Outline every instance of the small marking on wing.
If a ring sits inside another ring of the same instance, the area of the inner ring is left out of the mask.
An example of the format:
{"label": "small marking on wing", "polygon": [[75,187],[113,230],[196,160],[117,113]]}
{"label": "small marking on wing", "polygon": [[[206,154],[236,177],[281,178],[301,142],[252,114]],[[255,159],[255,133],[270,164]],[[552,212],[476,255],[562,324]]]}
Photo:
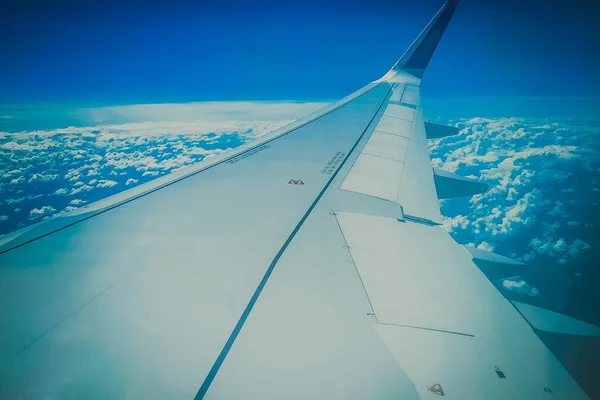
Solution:
{"label": "small marking on wing", "polygon": [[228,161],[229,164],[233,164],[238,162],[253,155],[270,147],[269,145],[265,144],[263,144],[251,150],[234,157]]}
{"label": "small marking on wing", "polygon": [[306,184],[301,180],[298,180],[290,179],[288,182],[288,184],[295,185],[302,185]]}
{"label": "small marking on wing", "polygon": [[435,384],[428,386],[426,386],[428,391],[433,394],[439,395],[441,396],[445,396],[445,394],[442,387],[439,383],[435,383]]}
{"label": "small marking on wing", "polygon": [[344,158],[346,154],[345,152],[337,152],[321,171],[321,173],[329,175],[331,175],[340,164]]}
{"label": "small marking on wing", "polygon": [[497,366],[495,366],[495,371],[499,378],[504,379],[506,378],[506,376],[502,370]]}

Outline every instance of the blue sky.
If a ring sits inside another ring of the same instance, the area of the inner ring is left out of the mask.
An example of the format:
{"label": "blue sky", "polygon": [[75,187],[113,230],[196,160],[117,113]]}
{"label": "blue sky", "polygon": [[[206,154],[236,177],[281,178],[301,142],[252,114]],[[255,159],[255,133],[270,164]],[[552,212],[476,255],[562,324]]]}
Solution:
{"label": "blue sky", "polygon": [[[0,17],[0,50],[3,60],[0,64],[0,103],[56,102],[104,104],[120,104],[220,100],[329,100],[339,98],[383,74],[401,54],[440,6],[441,1],[390,0],[330,2],[265,0],[258,5],[235,1],[122,1],[26,1],[4,4]],[[600,57],[595,49],[600,37],[596,22],[600,16],[599,6],[592,0],[559,1],[513,0],[498,2],[463,0],[433,60],[424,82],[424,95],[431,97],[530,96],[598,96],[600,92]]]}

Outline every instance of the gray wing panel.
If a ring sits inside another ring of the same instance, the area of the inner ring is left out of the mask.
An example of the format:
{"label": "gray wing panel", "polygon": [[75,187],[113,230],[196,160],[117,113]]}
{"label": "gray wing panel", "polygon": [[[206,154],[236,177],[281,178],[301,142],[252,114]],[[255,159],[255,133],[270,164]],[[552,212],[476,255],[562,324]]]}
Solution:
{"label": "gray wing panel", "polygon": [[170,398],[193,397],[210,370],[269,266],[293,231],[374,119],[391,86],[384,82],[334,111],[252,151],[130,201],[0,254],[0,301],[3,306],[0,316],[0,398],[60,398],[72,395],[78,398]]}

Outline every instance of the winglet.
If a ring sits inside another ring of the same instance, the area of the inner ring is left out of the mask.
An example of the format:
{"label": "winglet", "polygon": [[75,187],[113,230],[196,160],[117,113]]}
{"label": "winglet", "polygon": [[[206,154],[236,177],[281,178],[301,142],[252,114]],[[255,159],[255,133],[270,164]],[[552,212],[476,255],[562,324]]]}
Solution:
{"label": "winglet", "polygon": [[404,71],[420,79],[422,78],[426,68],[446,28],[458,4],[459,0],[448,0],[442,7],[393,67],[391,71],[399,72]]}

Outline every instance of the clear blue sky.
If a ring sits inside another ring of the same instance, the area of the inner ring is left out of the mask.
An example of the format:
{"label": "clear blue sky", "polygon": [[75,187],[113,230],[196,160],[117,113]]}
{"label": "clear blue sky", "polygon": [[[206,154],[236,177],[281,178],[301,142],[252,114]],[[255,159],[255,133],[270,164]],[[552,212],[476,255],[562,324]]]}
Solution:
{"label": "clear blue sky", "polygon": [[[257,100],[327,100],[341,97],[385,73],[443,2],[435,0],[375,0],[334,2],[262,0],[258,5],[247,2],[178,0],[172,1],[24,1],[3,2],[0,11],[0,103],[19,103],[47,101],[110,104],[250,99]],[[539,0],[463,0],[425,76],[424,91],[429,97],[528,96],[600,96],[600,58],[598,54],[600,9],[595,0],[543,1]]]}

